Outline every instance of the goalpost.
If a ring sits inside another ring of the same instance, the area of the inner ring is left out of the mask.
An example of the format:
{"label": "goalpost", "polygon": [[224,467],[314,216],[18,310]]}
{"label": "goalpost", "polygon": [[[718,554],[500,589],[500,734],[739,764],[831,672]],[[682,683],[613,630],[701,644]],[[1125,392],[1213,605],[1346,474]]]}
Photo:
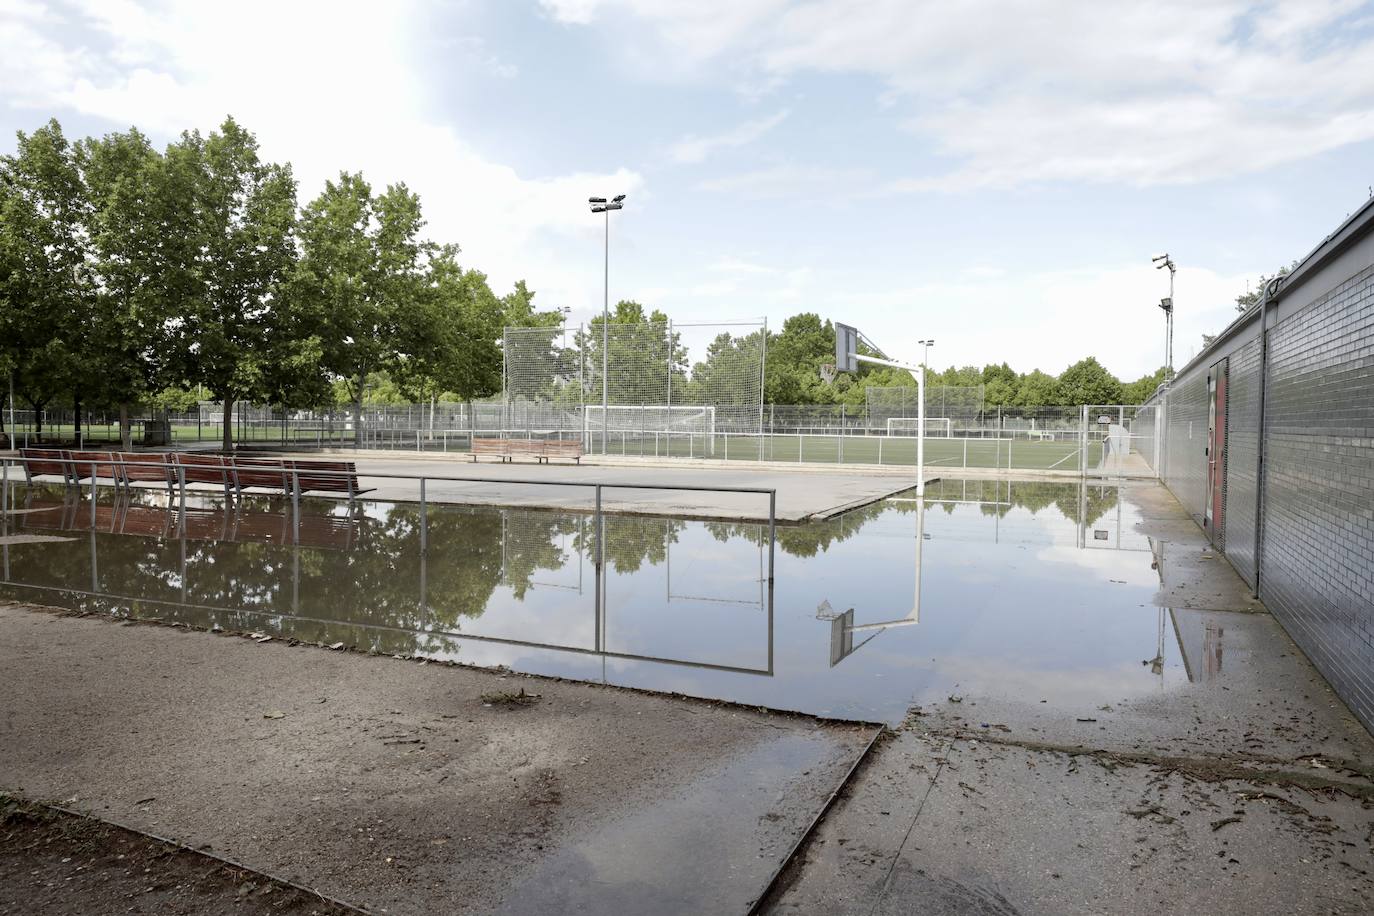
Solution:
{"label": "goalpost", "polygon": [[674,437],[700,438],[705,446],[702,451],[706,454],[713,454],[716,431],[716,407],[712,405],[612,405],[605,407],[588,404],[583,409],[584,442],[588,435],[595,436],[603,430],[612,438],[632,439],[665,436],[670,443]]}
{"label": "goalpost", "polygon": [[[886,422],[886,435],[891,436],[916,436],[920,427],[920,419],[916,417],[889,417]],[[952,438],[952,418],[944,417],[926,417],[925,422],[925,438]]]}

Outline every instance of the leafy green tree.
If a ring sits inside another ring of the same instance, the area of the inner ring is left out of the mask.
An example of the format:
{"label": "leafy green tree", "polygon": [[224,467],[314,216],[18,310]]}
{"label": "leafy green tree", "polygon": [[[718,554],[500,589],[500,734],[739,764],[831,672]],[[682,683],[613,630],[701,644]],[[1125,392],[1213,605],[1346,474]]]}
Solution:
{"label": "leafy green tree", "polygon": [[[191,295],[187,298],[173,332],[174,350],[184,377],[203,382],[224,405],[223,448],[232,450],[232,409],[237,400],[261,398],[269,394],[266,376],[273,311],[294,265],[295,183],[289,166],[261,161],[256,139],[229,117],[217,131],[203,138],[193,130],[169,147],[164,159],[174,182],[188,188],[193,221],[188,250]],[[287,341],[277,340],[277,357]]]}
{"label": "leafy green tree", "polygon": [[1129,404],[1142,404],[1151,397],[1167,376],[1167,367],[1161,367],[1154,372],[1143,376],[1138,380],[1122,386],[1122,403]]}
{"label": "leafy green tree", "polygon": [[500,389],[501,353],[497,341],[502,332],[499,324],[504,312],[480,271],[462,269],[457,262],[457,245],[439,248],[429,259],[423,292],[408,304],[413,311],[398,323],[399,355],[394,374],[398,385],[412,400],[433,400],[446,391],[464,400],[490,395]]}
{"label": "leafy green tree", "polygon": [[56,119],[29,135],[18,133],[16,154],[0,157],[0,257],[7,268],[2,278],[4,310],[0,315],[0,343],[17,392],[35,412],[36,432],[41,439],[42,409],[59,394],[79,385],[85,356],[82,350],[86,316],[97,286],[86,257],[87,200],[75,147],[67,141]]}
{"label": "leafy green tree", "polygon": [[369,184],[358,174],[344,172],[304,209],[300,219],[301,259],[295,287],[313,301],[317,335],[321,341],[323,366],[342,379],[353,408],[355,444],[362,445],[361,411],[369,373],[396,370],[421,332],[414,325],[428,317],[427,262],[436,247],[418,237],[424,224],[418,197],[402,184],[392,185],[375,198]]}
{"label": "leafy green tree", "polygon": [[1064,392],[1057,379],[1037,369],[1021,377],[1014,406],[1025,407],[1062,405],[1066,403]]}
{"label": "leafy green tree", "polygon": [[82,141],[80,151],[91,207],[90,258],[100,280],[86,339],[90,368],[99,381],[92,398],[120,408],[120,437],[125,449],[131,445],[130,405],[169,385],[168,361],[172,350],[168,328],[193,293],[194,216],[190,183],[176,182],[162,157],[139,131],[132,129]]}
{"label": "leafy green tree", "polygon": [[[610,405],[635,405],[666,400],[671,370],[674,401],[690,402],[686,387],[687,354],[676,331],[668,338],[668,317],[657,309],[647,314],[642,304],[623,299],[612,309],[608,330],[607,400]],[[588,403],[597,404],[602,399],[603,319],[597,315],[576,338],[576,344],[584,355]]]}
{"label": "leafy green tree", "polygon": [[1113,376],[1093,357],[1088,357],[1067,368],[1059,377],[1062,398],[1067,404],[1112,405],[1121,403],[1122,393],[1121,383]]}

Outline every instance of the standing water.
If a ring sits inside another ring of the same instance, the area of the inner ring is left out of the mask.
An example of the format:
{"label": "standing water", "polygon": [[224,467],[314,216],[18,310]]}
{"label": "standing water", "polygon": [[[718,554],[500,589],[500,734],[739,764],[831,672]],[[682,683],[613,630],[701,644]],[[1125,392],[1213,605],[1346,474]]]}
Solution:
{"label": "standing water", "polygon": [[0,543],[0,597],[22,602],[268,634],[395,655],[412,655],[706,697],[841,718],[898,722],[910,707],[961,693],[1065,701],[1135,697],[1217,674],[1221,650],[1188,613],[1154,605],[1166,545],[1135,533],[1136,512],[1113,487],[1071,483],[948,480],[930,485],[924,504],[908,493],[827,521],[777,529],[775,582],[767,582],[768,526],[605,515],[601,520],[604,568],[598,573],[596,516],[572,512],[429,505],[426,553],[421,553],[418,506],[400,503],[305,500],[295,529],[288,500],[194,496],[184,516],[155,491],[101,495],[93,520],[88,496],[58,487],[20,488]]}

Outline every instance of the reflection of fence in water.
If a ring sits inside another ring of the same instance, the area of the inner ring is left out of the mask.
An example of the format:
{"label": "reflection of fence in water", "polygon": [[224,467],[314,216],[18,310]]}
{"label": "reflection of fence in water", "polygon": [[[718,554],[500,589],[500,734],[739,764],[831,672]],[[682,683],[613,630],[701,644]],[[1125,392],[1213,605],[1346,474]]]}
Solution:
{"label": "reflection of fence in water", "polygon": [[674,600],[687,601],[696,601],[761,609],[765,607],[767,591],[767,578],[765,570],[765,539],[761,537],[748,539],[757,543],[759,568],[757,577],[751,584],[751,589],[756,584],[759,591],[757,597],[751,596],[747,598],[716,596],[683,592],[674,592],[672,574],[672,545],[675,540],[670,526],[673,522],[665,521],[664,533],[665,571],[665,594],[667,603],[671,604]]}
{"label": "reflection of fence in water", "polygon": [[[503,585],[562,589],[582,594],[584,583],[584,565],[587,540],[587,518],[583,513],[573,517],[514,510],[501,510],[502,531],[501,538],[502,563],[500,580]],[[569,557],[576,554],[576,582],[559,582],[536,579],[533,573],[539,570],[570,569]],[[536,564],[528,568],[524,561],[538,557],[556,544],[559,562],[557,567]],[[524,579],[518,583],[513,581],[512,576],[516,568]]]}

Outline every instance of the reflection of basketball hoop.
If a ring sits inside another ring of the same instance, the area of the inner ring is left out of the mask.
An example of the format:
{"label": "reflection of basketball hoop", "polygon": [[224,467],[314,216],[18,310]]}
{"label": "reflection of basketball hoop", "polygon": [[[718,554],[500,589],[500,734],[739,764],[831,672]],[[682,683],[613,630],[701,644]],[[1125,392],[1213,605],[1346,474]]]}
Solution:
{"label": "reflection of basketball hoop", "polygon": [[832,384],[837,376],[837,366],[833,363],[825,363],[820,366],[820,376],[825,383]]}

